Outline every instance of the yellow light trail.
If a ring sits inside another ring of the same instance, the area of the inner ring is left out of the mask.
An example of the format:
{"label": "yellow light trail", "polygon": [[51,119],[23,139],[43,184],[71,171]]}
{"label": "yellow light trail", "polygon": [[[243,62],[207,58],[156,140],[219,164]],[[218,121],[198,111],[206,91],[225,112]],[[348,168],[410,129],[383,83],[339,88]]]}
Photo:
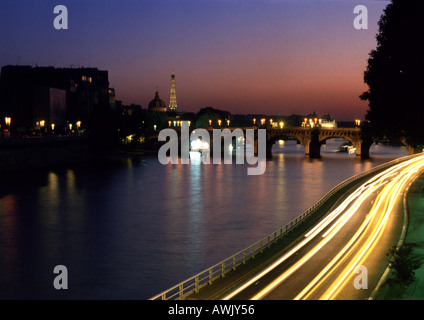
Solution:
{"label": "yellow light trail", "polygon": [[[324,269],[295,297],[295,300],[306,299],[325,281],[337,267],[339,267],[351,253],[355,249],[351,246],[358,238],[362,234],[364,230],[375,216],[373,215],[368,215],[367,219],[365,220],[355,234],[348,243]],[[377,206],[378,200],[374,203],[373,207]]]}
{"label": "yellow light trail", "polygon": [[[346,285],[349,278],[353,273],[354,268],[363,263],[375,247],[377,244],[383,233],[389,217],[401,190],[415,172],[417,167],[420,167],[424,164],[418,164],[411,169],[403,172],[392,181],[381,198],[383,203],[375,207],[372,214],[382,212],[381,218],[378,225],[374,229],[372,234],[347,266],[333,283],[321,297],[321,299],[334,299]],[[379,207],[383,206],[383,208]]]}
{"label": "yellow light trail", "polygon": [[[336,215],[332,215],[332,219],[326,219],[326,223],[319,226],[319,228],[315,228],[310,232],[305,237],[300,243],[290,250],[270,266],[246,283],[223,298],[224,301],[230,299],[242,291],[268,273],[274,269],[294,254],[309,242],[325,228],[342,210],[337,209],[333,211],[337,213]],[[344,209],[352,201],[357,197],[353,196],[347,198],[341,205]],[[306,259],[302,264],[308,260],[316,251],[314,251],[309,254]],[[330,237],[324,241],[326,243],[332,238]],[[292,270],[294,273],[295,269]]]}
{"label": "yellow light trail", "polygon": [[[337,267],[343,263],[355,248],[353,247],[347,252],[347,250],[357,238],[362,231],[364,225],[369,222],[365,220],[363,224],[355,235],[343,249],[339,253],[318,275],[295,299],[306,299],[324,282]],[[410,170],[411,173],[403,179],[402,183],[397,182],[401,178],[400,174],[389,186],[388,185],[378,197],[368,217],[373,216],[380,210],[380,206],[384,203],[386,210],[382,211],[387,213],[384,217],[383,224],[379,224],[378,230],[381,230],[387,222],[388,217],[394,204],[394,200],[397,196],[400,189],[417,169],[422,166],[422,162],[420,162]],[[348,275],[352,275],[352,271],[357,265],[361,265],[362,262],[375,246],[382,234],[382,230],[371,239],[376,241],[369,242],[367,246],[364,246],[367,251],[366,256],[358,263],[356,258],[356,263],[350,263],[349,268],[345,268],[344,275],[339,277],[338,280],[337,285],[333,285],[332,289],[328,289],[326,294],[322,298],[326,299],[333,298],[336,294],[340,292],[342,286],[341,283],[343,280],[343,286],[346,284]],[[385,201],[384,196],[391,191],[394,185],[397,186],[396,192],[392,192],[392,195],[389,208],[387,209],[387,201]],[[364,250],[361,256],[366,255]],[[343,254],[345,256],[341,258]]]}
{"label": "yellow light trail", "polygon": [[[351,252],[353,250],[348,250],[369,225],[377,213],[386,194],[397,184],[397,187],[391,199],[395,199],[404,183],[398,183],[402,176],[398,171],[411,172],[411,165],[416,171],[424,165],[423,156],[421,156],[401,163],[392,167],[377,175],[364,184],[337,209],[306,235],[306,239],[314,237],[333,221],[351,202],[355,199],[357,200],[351,206],[324,235],[324,239],[297,262],[281,275],[253,297],[252,300],[261,299],[291,275],[305,263],[326,244],[331,240],[342,227],[352,216],[367,197],[378,188],[387,183],[387,180],[394,176],[393,183],[386,185],[382,192],[383,196],[379,196],[370,213],[355,235],[351,240],[327,266],[296,298],[298,299],[305,295],[308,290],[318,283],[323,283],[319,280],[324,277],[327,271],[347,252]],[[362,254],[355,256],[357,260],[361,258],[374,247],[381,235],[393,205],[394,200],[390,202],[389,209],[385,210],[386,215],[380,215],[377,226],[373,231],[373,235],[363,247]],[[306,240],[297,246],[253,279],[255,281],[273,269],[306,244]],[[325,297],[329,297],[338,292],[343,283],[346,283],[346,275],[338,278],[337,285],[333,286]],[[230,298],[251,284],[251,281],[233,294],[226,297]],[[347,271],[351,271],[356,265],[350,263]],[[410,175],[401,180],[406,182]],[[342,261],[346,259],[347,255]]]}
{"label": "yellow light trail", "polygon": [[[365,227],[371,222],[371,218],[374,218],[375,213],[377,212],[376,207],[381,205],[382,199],[382,195],[384,194],[384,190],[381,194],[379,194],[370,212],[371,212],[355,234],[348,243],[338,254],[315,278],[304,290],[295,297],[296,300],[301,299],[307,299],[319,285],[320,285],[330,276],[332,272],[342,264],[355,248],[351,246],[355,241],[359,241],[363,240],[363,234],[361,239],[357,240],[359,236],[364,233]],[[386,174],[384,174],[383,178],[387,178],[394,174],[389,172]],[[387,180],[380,183],[383,184],[387,183]],[[311,289],[314,285],[315,289]],[[387,186],[385,189],[386,191],[388,187]],[[343,259],[341,257],[344,255]],[[310,292],[307,294],[308,290]]]}
{"label": "yellow light trail", "polygon": [[[261,299],[291,275],[295,271],[297,270],[305,263],[332,239],[338,232],[341,228],[359,207],[358,205],[355,205],[345,213],[342,218],[339,222],[338,226],[333,229],[330,234],[329,234],[302,258],[285,272],[272,282],[266,287],[253,297],[250,299],[254,300]],[[358,200],[363,201],[374,189],[368,189]],[[373,216],[368,216],[366,223],[362,224],[364,228]],[[363,231],[361,230],[358,234],[359,234]]]}

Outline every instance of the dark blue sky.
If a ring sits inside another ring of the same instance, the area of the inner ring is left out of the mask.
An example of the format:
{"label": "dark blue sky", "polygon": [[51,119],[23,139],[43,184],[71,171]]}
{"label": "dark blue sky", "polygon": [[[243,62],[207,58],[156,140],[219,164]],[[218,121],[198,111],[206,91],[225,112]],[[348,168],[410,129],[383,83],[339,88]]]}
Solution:
{"label": "dark blue sky", "polygon": [[[90,66],[108,70],[110,83],[116,90],[117,98],[125,104],[136,103],[146,107],[157,87],[163,100],[169,104],[170,74],[174,70],[176,74],[178,107],[182,111],[196,111],[208,105],[236,113],[303,114],[315,111],[321,114],[331,113],[338,121],[364,117],[368,105],[357,98],[366,88],[362,80],[370,50],[376,47],[377,23],[388,1],[364,0],[157,0],[146,1],[124,0],[70,0],[66,1],[2,0],[0,4],[0,65],[17,64],[64,67]],[[60,4],[66,5],[69,12],[69,29],[57,31],[53,27],[53,8]],[[356,30],[353,26],[354,15],[353,8],[359,4],[367,5],[369,15],[369,30]]]}

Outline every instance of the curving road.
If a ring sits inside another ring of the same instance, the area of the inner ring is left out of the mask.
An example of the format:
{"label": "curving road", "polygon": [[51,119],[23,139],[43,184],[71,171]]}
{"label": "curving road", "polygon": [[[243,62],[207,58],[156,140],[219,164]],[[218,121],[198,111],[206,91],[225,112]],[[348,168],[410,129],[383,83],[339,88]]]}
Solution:
{"label": "curving road", "polygon": [[353,192],[338,206],[305,235],[302,240],[267,267],[259,272],[248,281],[225,296],[223,300],[234,299],[242,300],[251,299],[368,299],[385,270],[388,262],[387,252],[398,243],[403,231],[406,214],[403,202],[405,191],[411,182],[419,176],[424,169],[424,156],[419,156],[395,165],[369,179]]}

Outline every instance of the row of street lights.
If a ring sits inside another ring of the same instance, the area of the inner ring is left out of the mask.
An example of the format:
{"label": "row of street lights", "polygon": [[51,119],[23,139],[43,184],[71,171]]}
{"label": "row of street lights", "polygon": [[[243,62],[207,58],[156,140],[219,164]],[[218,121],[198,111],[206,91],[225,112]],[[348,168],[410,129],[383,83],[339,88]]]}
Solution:
{"label": "row of street lights", "polygon": [[[45,129],[46,127],[46,122],[45,120],[41,120],[36,122],[36,128]],[[81,121],[77,121],[75,124],[75,128],[79,130],[81,127],[82,122]],[[71,132],[74,125],[74,124],[68,122],[67,127]],[[54,131],[56,126],[56,124],[55,123],[51,123],[50,128],[51,126],[52,131]]]}
{"label": "row of street lights", "polygon": [[[284,122],[282,121],[275,121],[271,118],[270,120],[269,118],[269,125],[274,128],[278,128],[283,129],[284,125]],[[265,126],[266,124],[266,118],[261,118],[260,121],[261,126]],[[253,121],[253,125],[256,125],[257,120],[258,119],[254,118],[251,120]]]}
{"label": "row of street lights", "polygon": [[[182,124],[182,123],[184,120],[179,121],[181,120],[176,121],[178,120],[171,121],[173,120],[169,120],[168,122],[168,126],[170,127],[172,126],[176,127],[180,127]],[[188,121],[188,125],[191,126],[191,121]]]}
{"label": "row of street lights", "polygon": [[[46,121],[44,120],[40,120],[35,123],[36,127],[38,127],[42,128],[46,127]],[[10,128],[11,124],[11,117],[5,117],[4,121],[6,126],[9,128]],[[77,129],[80,129],[81,127],[82,122],[81,121],[77,121],[75,124]],[[68,123],[67,126],[68,126],[71,131],[73,127],[73,125],[72,123]],[[53,123],[50,125],[52,130],[54,130],[56,125]]]}
{"label": "row of street lights", "polygon": [[[175,121],[170,120],[168,121],[168,125],[169,127],[173,126],[176,127],[180,127],[182,124],[183,120],[181,121],[173,120]],[[221,126],[223,122],[221,121],[223,120],[218,119],[217,122],[218,126]],[[211,119],[208,120],[209,126],[212,126],[213,120]],[[227,126],[230,126],[230,119],[229,121],[228,119],[224,121],[227,123]],[[191,125],[191,121],[188,121],[188,125],[190,126]]]}
{"label": "row of street lights", "polygon": [[[273,119],[269,119],[269,124],[274,128],[278,128],[283,129],[284,125],[284,121],[274,121]],[[174,121],[170,120],[168,122],[168,126],[171,127],[180,127],[182,123],[182,121],[172,120]],[[266,125],[266,120],[267,119],[264,118],[260,119],[260,123],[262,126]],[[219,118],[216,122],[219,127],[221,127],[223,123],[224,122],[220,119]],[[213,126],[213,120],[209,118],[208,122],[209,126]],[[226,118],[225,122],[229,128],[230,125],[230,120]],[[256,125],[256,118],[253,118],[253,125]],[[188,121],[189,126],[191,125],[191,121]]]}
{"label": "row of street lights", "polygon": [[316,118],[304,118],[304,120],[301,125],[303,127],[308,127],[312,128],[316,127],[321,126],[322,122],[322,119],[319,119],[315,117]]}
{"label": "row of street lights", "polygon": [[[35,123],[34,129],[37,130],[41,130],[47,132],[47,125],[46,120],[40,120]],[[65,128],[68,129],[69,127],[69,131],[72,132],[72,129],[75,128],[79,131],[81,129],[82,123],[81,121],[76,121],[75,124],[71,123],[68,122]],[[12,117],[5,117],[4,119],[5,127],[7,127],[3,130],[6,132],[10,132],[11,125],[12,121]],[[51,131],[53,134],[56,127],[56,124],[51,122],[50,127],[51,127]]]}
{"label": "row of street lights", "polygon": [[[222,124],[222,120],[220,119],[217,120],[218,126],[221,126]],[[209,120],[209,126],[212,126],[213,121],[210,119]],[[227,119],[226,122],[228,127],[229,125],[230,127],[230,120]]]}

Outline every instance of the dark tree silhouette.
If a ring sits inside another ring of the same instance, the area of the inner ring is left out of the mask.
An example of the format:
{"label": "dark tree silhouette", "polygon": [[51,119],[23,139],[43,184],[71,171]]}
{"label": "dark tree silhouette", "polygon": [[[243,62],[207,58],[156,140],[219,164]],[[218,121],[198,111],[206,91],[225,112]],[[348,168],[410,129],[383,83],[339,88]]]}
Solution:
{"label": "dark tree silhouette", "polygon": [[369,90],[361,95],[361,100],[369,100],[369,109],[366,116],[366,123],[364,127],[364,134],[375,139],[386,139],[390,141],[401,138],[405,138],[407,143],[414,148],[424,145],[424,0],[392,0],[385,10],[379,21],[379,32],[376,37],[377,41],[377,48],[371,51],[364,77],[364,82],[369,86]]}
{"label": "dark tree silhouette", "polygon": [[395,277],[391,280],[392,284],[398,283],[407,286],[415,281],[415,270],[419,268],[423,262],[423,258],[418,256],[413,253],[413,247],[410,245],[405,245],[399,248],[394,247],[389,251],[388,255],[391,256],[391,264],[392,272]]}
{"label": "dark tree silhouette", "polygon": [[209,127],[209,120],[212,120],[212,125],[216,127],[218,119],[221,119],[223,127],[224,126],[226,126],[225,121],[226,119],[230,119],[232,117],[231,116],[230,112],[217,109],[214,108],[209,106],[201,109],[200,110],[196,115],[197,121],[196,119],[196,124],[195,124],[197,128],[205,128]]}

